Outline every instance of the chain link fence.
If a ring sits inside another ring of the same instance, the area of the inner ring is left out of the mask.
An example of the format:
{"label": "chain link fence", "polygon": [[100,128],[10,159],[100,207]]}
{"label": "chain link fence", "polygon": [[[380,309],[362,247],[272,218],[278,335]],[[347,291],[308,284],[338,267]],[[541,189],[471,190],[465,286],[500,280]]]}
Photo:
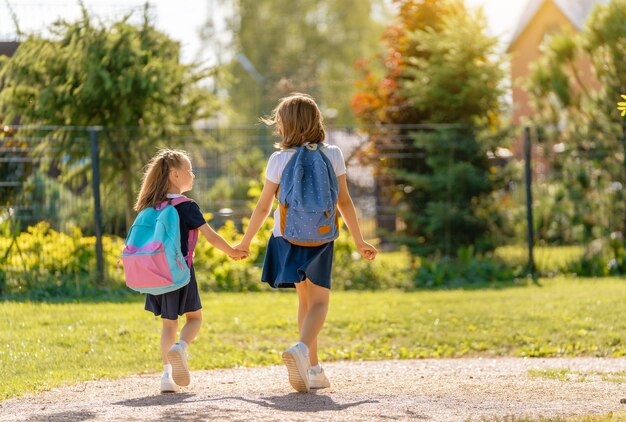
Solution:
{"label": "chain link fence", "polygon": [[[267,161],[274,149],[273,145],[278,139],[263,125],[250,126],[198,128],[186,127],[169,128],[167,132],[134,129],[110,129],[98,127],[8,126],[0,134],[0,223],[4,228],[0,253],[5,255],[4,265],[18,271],[20,265],[35,258],[43,268],[63,259],[63,252],[76,238],[71,235],[79,231],[83,238],[96,237],[96,255],[118,255],[119,251],[106,249],[119,247],[118,243],[102,242],[100,237],[116,236],[122,238],[135,215],[131,210],[139,187],[143,166],[159,148],[182,148],[190,154],[196,176],[193,191],[187,194],[197,202],[214,228],[218,229],[228,220],[233,220],[241,231],[243,218],[248,217],[253,209],[255,189],[261,186]],[[340,145],[346,157],[349,183],[365,238],[376,238],[374,183],[371,166],[360,163],[356,154],[367,142],[367,135],[350,128],[329,130],[328,142]],[[54,248],[42,250],[17,242],[19,234],[49,229],[63,234]],[[98,261],[97,270],[104,274],[111,269],[112,263]]]}
{"label": "chain link fence", "polygon": [[[131,209],[139,187],[143,166],[159,147],[182,148],[190,153],[196,176],[194,188],[189,194],[207,215],[210,224],[218,230],[226,220],[233,220],[242,231],[242,219],[249,216],[264,177],[265,166],[278,138],[264,125],[198,128],[191,127],[114,129],[94,127],[12,126],[0,131],[0,226],[3,230],[0,247],[3,271],[21,271],[28,261],[37,260],[41,266],[50,267],[63,260],[63,254],[78,242],[85,241],[85,249],[96,247],[97,262],[93,271],[104,278],[116,263],[101,256],[119,256],[120,244],[109,239],[123,239],[134,215]],[[497,207],[504,215],[494,244],[515,246],[527,257],[525,250],[529,227],[535,230],[531,237],[537,245],[567,245],[586,246],[596,239],[622,231],[624,207],[621,184],[614,180],[601,185],[604,189],[582,198],[597,198],[593,203],[580,202],[563,188],[559,147],[543,145],[529,130],[529,139],[538,144],[528,151],[533,163],[524,175],[524,160],[513,156],[501,147],[490,149],[485,158],[502,179],[498,191],[493,193]],[[459,126],[413,126],[332,127],[327,130],[327,142],[340,146],[346,159],[348,182],[365,238],[378,240],[395,247],[407,243],[407,207],[420,207],[419,196],[407,205],[407,196],[400,201],[398,195],[410,195],[414,184],[421,180],[399,182],[399,171],[421,163],[435,149],[450,151],[448,164],[442,163],[442,175],[448,178],[442,189],[452,191],[465,181],[449,170],[460,163],[454,155],[464,141],[463,135],[428,140],[433,132],[459,131]],[[20,243],[22,233],[38,233],[49,229],[64,234],[53,247]],[[452,216],[445,236],[460,236]],[[454,198],[450,198],[449,204],[441,204],[444,213],[453,206]],[[528,210],[534,211],[533,224],[527,226]],[[531,187],[534,198],[531,208],[526,203]],[[582,161],[583,174],[594,174],[594,168],[584,168]],[[532,187],[524,181],[533,181]]]}

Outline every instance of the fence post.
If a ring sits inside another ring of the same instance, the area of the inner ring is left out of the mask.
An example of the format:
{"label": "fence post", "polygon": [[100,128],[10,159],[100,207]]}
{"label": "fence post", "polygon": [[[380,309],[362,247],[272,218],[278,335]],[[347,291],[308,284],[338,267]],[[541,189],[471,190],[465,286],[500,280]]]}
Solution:
{"label": "fence post", "polygon": [[[626,119],[622,119],[621,130],[622,128],[622,135],[621,139],[622,143],[622,153],[624,156],[623,161],[623,165],[625,172],[626,170]],[[622,234],[623,234],[622,239],[622,243],[626,237],[626,211],[625,209],[624,218],[624,226]]]}
{"label": "fence post", "polygon": [[98,126],[88,127],[90,142],[92,173],[92,181],[94,204],[94,222],[96,238],[96,261],[97,281],[100,285],[104,285],[104,261],[102,241],[102,214],[100,192],[99,150],[98,140],[102,127]]}
{"label": "fence post", "polygon": [[525,174],[526,201],[527,219],[528,254],[528,269],[534,280],[536,276],[533,248],[534,248],[534,238],[533,215],[532,205],[533,201],[532,196],[532,184],[531,161],[531,138],[530,129],[527,125],[524,129],[524,152]]}

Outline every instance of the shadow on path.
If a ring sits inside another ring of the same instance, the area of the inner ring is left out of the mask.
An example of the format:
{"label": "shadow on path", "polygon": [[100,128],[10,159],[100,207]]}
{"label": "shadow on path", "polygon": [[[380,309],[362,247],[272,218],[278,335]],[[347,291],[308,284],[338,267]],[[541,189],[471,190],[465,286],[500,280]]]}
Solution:
{"label": "shadow on path", "polygon": [[250,403],[256,404],[260,406],[283,411],[302,412],[335,411],[340,411],[355,406],[367,403],[378,403],[378,400],[364,400],[348,403],[337,403],[331,397],[324,395],[319,395],[315,393],[304,394],[300,393],[291,393],[281,396],[276,396],[262,397],[258,400],[249,399],[241,397],[223,397],[223,399],[230,399],[239,400]]}
{"label": "shadow on path", "polygon": [[174,393],[172,394],[161,394],[132,399],[125,400],[113,403],[113,405],[119,405],[133,407],[160,406],[165,406],[177,404],[184,402],[189,402],[198,401],[200,400],[186,400],[195,396],[195,394],[185,393]]}
{"label": "shadow on path", "polygon": [[[241,401],[280,411],[297,412],[341,411],[345,409],[367,403],[379,403],[375,400],[363,400],[354,402],[342,403],[335,402],[330,396],[313,393],[306,394],[296,393],[264,397],[257,399],[246,398],[241,396],[226,396],[211,398],[198,398],[196,394],[184,393],[177,394],[161,394],[125,400],[112,403],[114,405],[133,407],[166,406],[197,402]],[[178,408],[173,410],[169,413],[163,414],[159,420],[169,420],[174,417],[178,419],[187,421],[204,420],[208,417],[215,416],[219,414],[221,418],[226,419],[238,413],[240,409],[230,409],[208,405],[200,409],[186,410]]]}

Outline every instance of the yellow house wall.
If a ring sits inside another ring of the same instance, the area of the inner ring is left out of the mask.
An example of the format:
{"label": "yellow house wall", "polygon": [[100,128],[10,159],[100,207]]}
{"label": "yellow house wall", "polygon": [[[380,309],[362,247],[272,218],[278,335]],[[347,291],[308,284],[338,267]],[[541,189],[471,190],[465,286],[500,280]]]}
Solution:
{"label": "yellow house wall", "polygon": [[[540,57],[540,47],[546,35],[559,31],[570,31],[575,34],[578,30],[551,0],[546,0],[520,35],[509,47],[508,51],[511,56],[511,78],[513,85],[512,90],[513,112],[513,123],[518,125],[523,123],[524,118],[532,114],[532,110],[527,92],[522,87],[530,72],[530,65]],[[597,87],[598,83],[592,75],[589,59],[580,59],[577,65],[583,81]],[[522,143],[518,141],[514,147],[515,156],[522,157]]]}
{"label": "yellow house wall", "polygon": [[513,122],[518,125],[523,117],[530,115],[531,109],[529,102],[529,97],[525,90],[520,86],[529,74],[530,70],[530,64],[535,61],[540,57],[540,46],[545,36],[550,33],[560,30],[566,30],[577,31],[557,6],[556,7],[552,1],[548,0],[542,6],[513,44],[508,48],[511,55],[511,76],[513,84],[513,89],[512,96],[514,109],[513,112]]}

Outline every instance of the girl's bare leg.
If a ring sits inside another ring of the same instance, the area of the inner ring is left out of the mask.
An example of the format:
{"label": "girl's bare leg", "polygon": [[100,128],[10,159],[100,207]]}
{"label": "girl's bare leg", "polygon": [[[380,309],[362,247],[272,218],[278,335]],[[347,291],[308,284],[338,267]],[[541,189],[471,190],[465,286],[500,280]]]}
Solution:
{"label": "girl's bare leg", "polygon": [[329,303],[329,296],[330,290],[326,288],[318,286],[311,282],[307,279],[299,284],[304,284],[306,291],[306,297],[307,311],[302,321],[300,332],[300,341],[304,343],[309,347],[310,357],[310,364],[314,366],[318,364],[317,347],[317,338],[323,326],[328,311]]}
{"label": "girl's bare leg", "polygon": [[202,314],[201,309],[197,311],[185,313],[186,322],[181,331],[180,335],[180,339],[184,341],[188,345],[195,339],[197,335],[200,330],[202,322]]}
{"label": "girl's bare leg", "polygon": [[167,357],[167,353],[172,345],[174,344],[176,339],[176,335],[178,331],[178,320],[162,319],[161,347],[163,364],[168,364],[169,362]]}

